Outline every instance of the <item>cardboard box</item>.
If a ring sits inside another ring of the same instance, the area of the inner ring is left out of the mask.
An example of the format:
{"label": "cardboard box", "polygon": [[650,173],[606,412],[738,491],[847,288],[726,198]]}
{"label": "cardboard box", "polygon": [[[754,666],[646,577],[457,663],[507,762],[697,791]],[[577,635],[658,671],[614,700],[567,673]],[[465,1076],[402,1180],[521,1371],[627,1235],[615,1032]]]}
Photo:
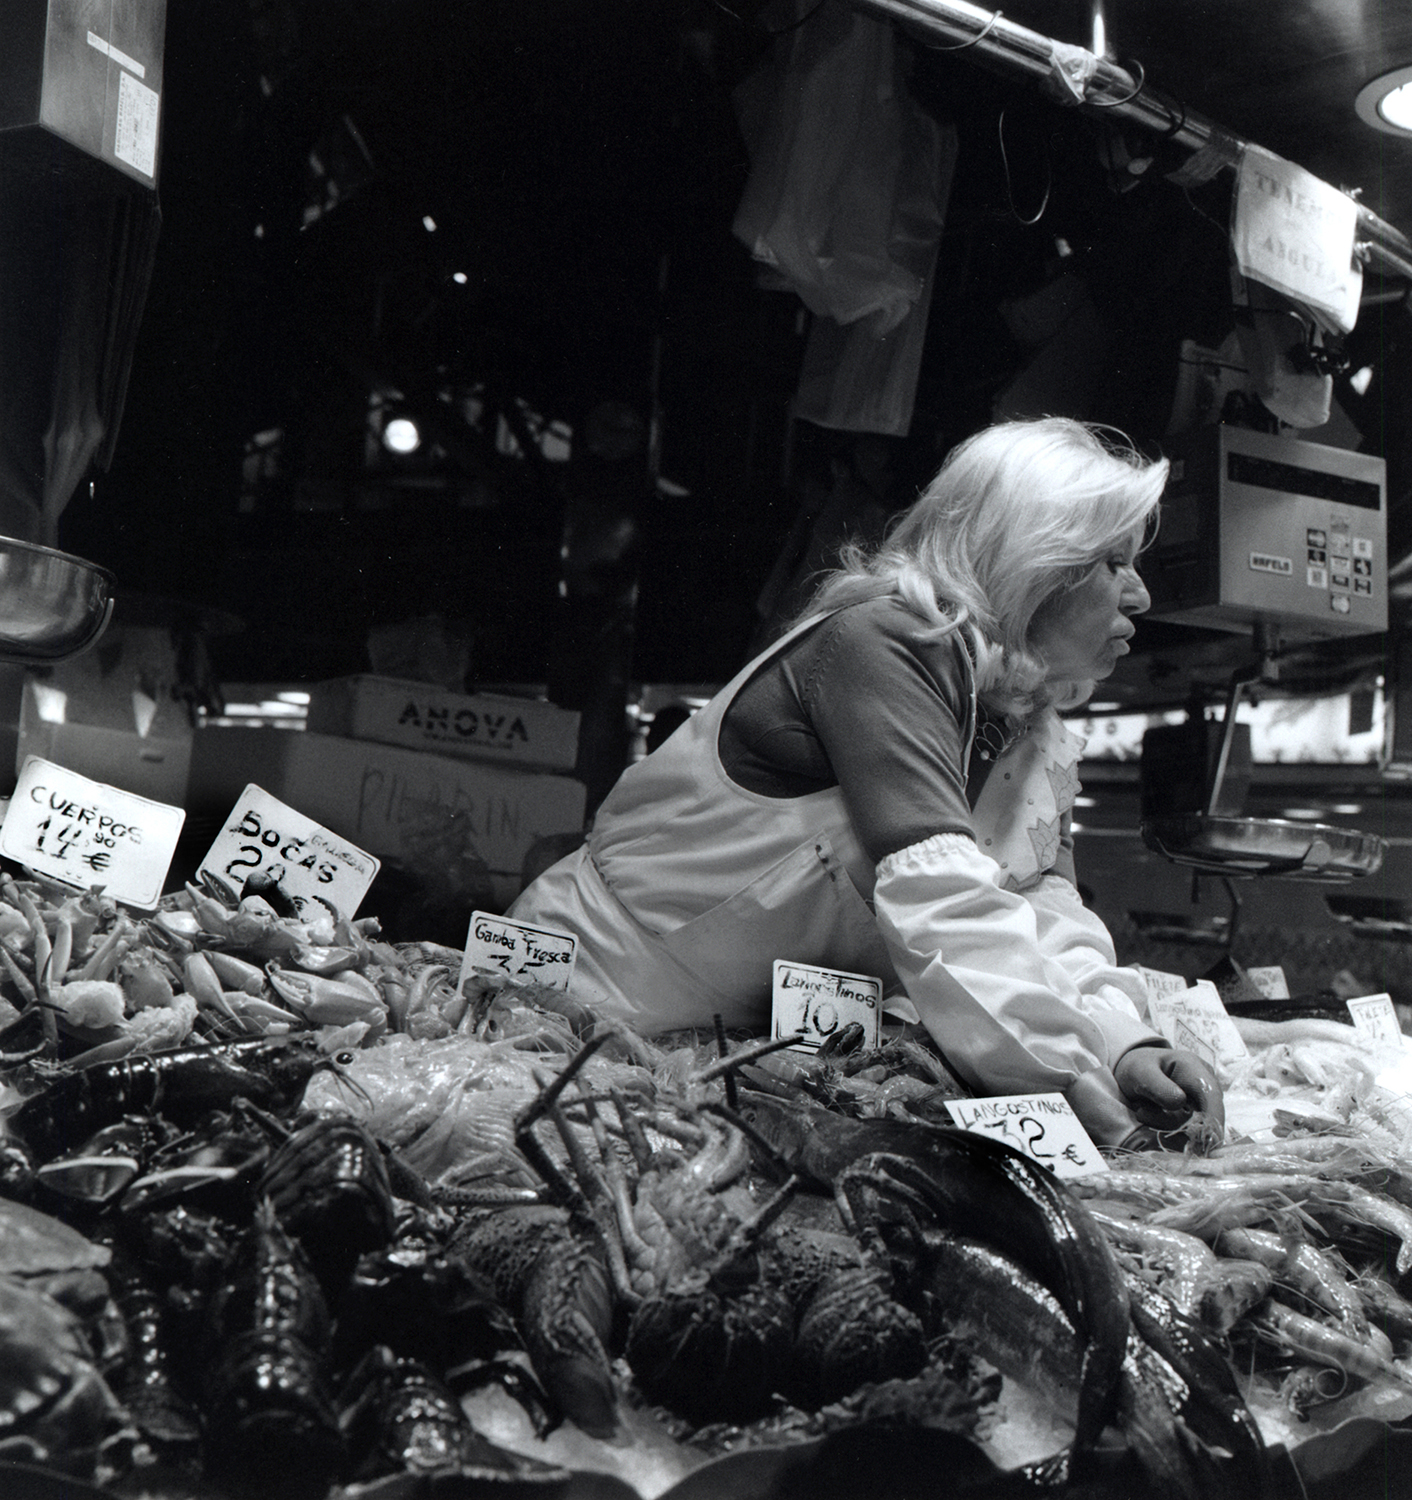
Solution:
{"label": "cardboard box", "polygon": [[113,625],[95,648],[73,659],[27,673],[21,698],[16,770],[33,754],[91,779],[168,805],[185,806],[194,732],[186,705],[173,694],[180,675],[170,631],[156,628]]}
{"label": "cardboard box", "polygon": [[0,9],[0,129],[38,125],[149,187],[155,186],[164,53],[166,0],[97,5],[90,0],[5,0]]}
{"label": "cardboard box", "polygon": [[361,674],[312,686],[306,727],[311,732],[428,750],[443,754],[546,770],[572,770],[576,761],[580,714],[539,700],[490,694],[462,695],[420,682]]}
{"label": "cardboard box", "polygon": [[581,834],[585,816],[586,788],[575,779],[311,732],[264,729],[206,728],[196,734],[190,805],[195,812],[226,814],[247,783],[252,782],[378,858],[415,871],[462,851],[485,862],[497,901],[506,906],[522,888],[527,857],[542,842]]}
{"label": "cardboard box", "polygon": [[16,756],[16,771],[28,756],[35,755],[94,780],[164,804],[184,807],[192,752],[191,733],[169,738],[159,733],[142,736],[133,731],[81,723],[55,722],[37,716],[31,687],[25,688]]}

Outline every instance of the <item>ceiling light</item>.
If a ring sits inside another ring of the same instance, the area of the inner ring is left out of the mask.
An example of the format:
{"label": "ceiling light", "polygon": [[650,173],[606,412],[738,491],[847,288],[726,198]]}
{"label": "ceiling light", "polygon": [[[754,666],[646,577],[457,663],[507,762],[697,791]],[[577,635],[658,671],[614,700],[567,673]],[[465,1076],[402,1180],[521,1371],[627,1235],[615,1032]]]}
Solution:
{"label": "ceiling light", "polygon": [[419,430],[415,422],[405,417],[396,417],[388,421],[383,428],[382,439],[384,446],[394,453],[407,454],[414,452],[420,446],[421,438]]}
{"label": "ceiling light", "polygon": [[1404,66],[1384,74],[1365,85],[1356,96],[1355,105],[1357,113],[1362,120],[1375,128],[1394,135],[1412,136],[1412,66]]}

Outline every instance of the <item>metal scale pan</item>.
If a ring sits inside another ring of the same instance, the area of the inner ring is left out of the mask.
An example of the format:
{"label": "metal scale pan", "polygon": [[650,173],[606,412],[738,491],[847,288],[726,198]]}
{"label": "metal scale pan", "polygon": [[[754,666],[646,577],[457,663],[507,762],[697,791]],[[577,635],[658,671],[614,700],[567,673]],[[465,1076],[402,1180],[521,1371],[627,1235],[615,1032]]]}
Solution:
{"label": "metal scale pan", "polygon": [[33,543],[0,536],[0,661],[29,665],[50,664],[76,656],[94,644],[106,628],[114,607],[114,576],[101,567],[73,555]]}
{"label": "metal scale pan", "polygon": [[1248,682],[1260,674],[1256,671],[1234,675],[1226,705],[1220,747],[1203,809],[1143,817],[1140,831],[1145,845],[1174,862],[1193,867],[1197,872],[1233,878],[1276,877],[1329,884],[1343,883],[1374,874],[1382,864],[1387,848],[1386,841],[1374,835],[1328,825],[1237,816],[1222,807],[1221,792],[1230,762],[1239,700]]}

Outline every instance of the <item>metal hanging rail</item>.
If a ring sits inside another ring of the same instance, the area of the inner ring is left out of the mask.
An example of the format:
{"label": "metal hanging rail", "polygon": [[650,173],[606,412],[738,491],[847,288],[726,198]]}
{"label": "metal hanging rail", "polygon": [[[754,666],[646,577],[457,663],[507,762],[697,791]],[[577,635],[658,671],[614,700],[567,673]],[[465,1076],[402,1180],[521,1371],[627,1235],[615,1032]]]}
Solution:
{"label": "metal hanging rail", "polygon": [[[1041,80],[1053,72],[1057,44],[1054,39],[1009,20],[1002,13],[958,0],[852,0],[855,8],[904,23],[955,50]],[[1230,149],[1233,159],[1248,142],[1183,106],[1176,107],[1144,89],[1144,81],[1103,57],[1090,53],[1095,67],[1084,89],[1082,102],[1195,151],[1214,144]],[[1358,208],[1358,237],[1371,256],[1395,275],[1412,279],[1412,240],[1359,203]]]}

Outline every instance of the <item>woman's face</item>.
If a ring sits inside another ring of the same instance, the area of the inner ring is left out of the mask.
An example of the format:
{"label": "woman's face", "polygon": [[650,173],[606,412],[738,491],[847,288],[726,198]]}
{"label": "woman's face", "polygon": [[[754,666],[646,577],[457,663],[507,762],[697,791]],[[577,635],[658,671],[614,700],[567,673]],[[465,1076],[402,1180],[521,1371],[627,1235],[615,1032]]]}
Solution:
{"label": "woman's face", "polygon": [[1120,656],[1128,653],[1134,629],[1131,617],[1145,612],[1152,601],[1134,565],[1145,529],[1140,524],[1115,545],[1111,552],[1074,588],[1051,595],[1036,611],[1029,632],[1030,646],[1046,664],[1048,681],[1077,681],[1106,678],[1112,673]]}

